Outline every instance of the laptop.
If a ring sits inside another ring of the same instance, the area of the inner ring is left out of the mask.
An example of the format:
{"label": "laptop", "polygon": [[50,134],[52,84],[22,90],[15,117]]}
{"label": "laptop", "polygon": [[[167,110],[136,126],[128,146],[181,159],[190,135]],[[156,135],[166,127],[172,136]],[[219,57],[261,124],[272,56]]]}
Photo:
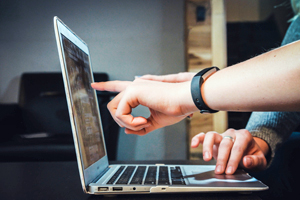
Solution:
{"label": "laptop", "polygon": [[252,191],[259,191],[268,189],[268,186],[251,176],[242,170],[238,170],[234,175],[217,175],[214,173],[215,165],[188,165],[140,164],[113,165],[109,164],[102,127],[100,113],[95,90],[91,88],[91,83],[94,82],[89,50],[87,44],[57,17],[54,17],[54,26],[58,50],[69,113],[76,153],[78,166],[82,187],[85,193],[98,195],[111,194],[167,193],[186,192],[218,192],[235,191],[239,192]]}

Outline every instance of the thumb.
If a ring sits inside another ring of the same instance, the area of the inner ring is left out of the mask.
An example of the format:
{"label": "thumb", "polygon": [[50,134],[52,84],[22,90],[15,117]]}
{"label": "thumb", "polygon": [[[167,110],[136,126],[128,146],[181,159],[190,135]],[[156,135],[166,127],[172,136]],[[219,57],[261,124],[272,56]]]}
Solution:
{"label": "thumb", "polygon": [[255,155],[248,155],[243,157],[243,161],[242,163],[245,169],[254,170],[262,170],[266,168],[267,164],[267,162],[265,157],[262,152],[261,154]]}

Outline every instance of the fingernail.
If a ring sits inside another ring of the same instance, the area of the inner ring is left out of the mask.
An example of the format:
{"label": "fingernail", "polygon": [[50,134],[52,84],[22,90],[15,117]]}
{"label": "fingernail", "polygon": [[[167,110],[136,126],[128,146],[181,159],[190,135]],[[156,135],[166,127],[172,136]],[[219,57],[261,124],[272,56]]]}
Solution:
{"label": "fingernail", "polygon": [[218,165],[216,169],[216,172],[221,173],[222,171],[222,166],[220,165]]}
{"label": "fingernail", "polygon": [[193,140],[192,139],[191,146],[196,146],[197,145],[197,141]]}
{"label": "fingernail", "polygon": [[233,171],[233,170],[232,166],[229,166],[226,171],[227,174],[228,172],[230,175]]}
{"label": "fingernail", "polygon": [[211,158],[210,157],[210,155],[208,151],[207,150],[204,154],[204,157],[207,159]]}

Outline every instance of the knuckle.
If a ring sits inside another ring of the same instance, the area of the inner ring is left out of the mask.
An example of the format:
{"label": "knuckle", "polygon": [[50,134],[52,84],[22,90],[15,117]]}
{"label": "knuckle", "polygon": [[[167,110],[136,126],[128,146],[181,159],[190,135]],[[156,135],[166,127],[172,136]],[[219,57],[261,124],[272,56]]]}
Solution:
{"label": "knuckle", "polygon": [[252,141],[253,137],[249,131],[245,129],[244,129],[242,130],[241,131],[241,132],[243,136],[246,141],[246,142],[250,143]]}
{"label": "knuckle", "polygon": [[229,128],[229,130],[228,128],[226,132],[230,134],[233,134],[236,130],[232,128]]}
{"label": "knuckle", "polygon": [[116,111],[115,116],[118,120],[121,120],[122,116],[119,112],[117,112]]}
{"label": "knuckle", "polygon": [[232,151],[236,152],[237,153],[243,153],[244,151],[244,147],[241,145],[237,144],[233,146]]}
{"label": "knuckle", "polygon": [[107,109],[110,109],[112,105],[112,104],[111,100],[107,105]]}
{"label": "knuckle", "polygon": [[210,131],[205,134],[208,136],[213,136],[218,133],[211,131]]}

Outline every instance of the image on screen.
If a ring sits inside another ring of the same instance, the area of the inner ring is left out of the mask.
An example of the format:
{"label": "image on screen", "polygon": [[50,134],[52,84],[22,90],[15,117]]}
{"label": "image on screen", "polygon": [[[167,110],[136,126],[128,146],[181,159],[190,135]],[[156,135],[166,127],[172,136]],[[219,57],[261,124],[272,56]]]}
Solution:
{"label": "image on screen", "polygon": [[69,80],[69,88],[71,95],[71,99],[74,118],[78,139],[82,148],[80,149],[83,162],[84,170],[100,159],[105,155],[105,152],[103,144],[103,139],[100,126],[100,121],[99,116],[97,110],[97,103],[94,90],[92,89],[90,85],[92,81],[92,76],[90,70],[89,63],[89,59],[88,55],[84,52],[77,46],[69,40],[62,34],[63,49],[67,68],[67,73]]}

